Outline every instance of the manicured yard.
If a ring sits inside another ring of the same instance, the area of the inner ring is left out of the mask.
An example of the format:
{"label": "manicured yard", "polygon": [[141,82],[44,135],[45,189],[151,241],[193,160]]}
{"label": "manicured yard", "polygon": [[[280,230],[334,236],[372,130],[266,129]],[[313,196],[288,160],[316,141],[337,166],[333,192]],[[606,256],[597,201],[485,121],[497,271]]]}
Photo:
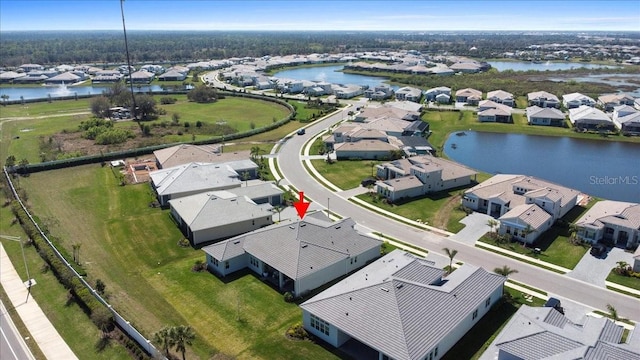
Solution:
{"label": "manicured yard", "polygon": [[623,276],[616,273],[612,270],[606,279],[608,281],[621,285],[628,287],[633,289],[640,290],[640,278],[627,276]]}
{"label": "manicured yard", "polygon": [[206,272],[195,273],[190,270],[196,260],[204,260],[204,252],[190,248],[181,248],[176,244],[183,236],[172,221],[167,210],[161,210],[147,206],[153,198],[147,184],[118,186],[115,177],[109,168],[96,165],[74,167],[73,181],[69,181],[69,170],[59,170],[33,174],[19,181],[27,189],[33,209],[43,221],[48,222],[52,233],[60,238],[59,243],[71,253],[71,244],[79,243],[82,263],[87,272],[90,283],[100,279],[106,284],[110,302],[148,337],[163,326],[189,324],[197,332],[197,339],[187,352],[188,359],[207,359],[219,351],[244,358],[332,359],[336,357],[322,347],[310,342],[297,342],[286,339],[283,334],[289,326],[301,320],[301,310],[294,304],[285,303],[281,294],[251,275],[243,275],[232,281],[223,281]]}
{"label": "manicured yard", "polygon": [[375,166],[382,163],[382,161],[350,160],[336,161],[328,164],[325,160],[312,160],[311,162],[313,167],[325,178],[330,182],[342,189],[345,190],[361,186],[361,181],[366,178],[375,175],[376,170]]}

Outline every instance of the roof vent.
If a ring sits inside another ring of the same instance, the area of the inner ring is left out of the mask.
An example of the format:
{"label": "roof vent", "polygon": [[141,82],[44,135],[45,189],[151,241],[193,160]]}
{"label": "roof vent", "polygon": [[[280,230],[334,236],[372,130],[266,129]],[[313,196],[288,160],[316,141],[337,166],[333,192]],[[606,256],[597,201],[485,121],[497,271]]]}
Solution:
{"label": "roof vent", "polygon": [[335,229],[339,229],[342,227],[340,226],[336,226]]}
{"label": "roof vent", "polygon": [[289,228],[291,229],[295,229],[295,226],[294,225],[290,225]]}
{"label": "roof vent", "polygon": [[389,292],[389,289],[383,287],[383,288],[380,289],[385,292]]}
{"label": "roof vent", "polygon": [[306,223],[300,223],[299,227],[300,226],[301,227],[305,227],[306,225]]}
{"label": "roof vent", "polygon": [[306,244],[303,244],[302,243],[301,248],[305,248],[309,245]]}
{"label": "roof vent", "polygon": [[396,289],[401,289],[403,286],[403,284],[397,284],[396,287]]}

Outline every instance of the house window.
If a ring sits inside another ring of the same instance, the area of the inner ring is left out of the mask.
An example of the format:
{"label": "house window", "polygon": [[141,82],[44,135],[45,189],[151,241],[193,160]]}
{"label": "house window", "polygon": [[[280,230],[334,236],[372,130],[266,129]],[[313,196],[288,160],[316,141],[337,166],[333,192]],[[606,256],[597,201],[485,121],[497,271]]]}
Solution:
{"label": "house window", "polygon": [[213,264],[217,267],[219,265],[219,261],[218,260],[214,258],[213,260]]}
{"label": "house window", "polygon": [[438,347],[435,347],[434,352],[434,356],[437,357],[438,353]]}
{"label": "house window", "polygon": [[229,269],[230,266],[229,261],[225,261],[225,269]]}
{"label": "house window", "polygon": [[354,262],[357,263],[357,255],[354,259]]}
{"label": "house window", "polygon": [[487,298],[485,302],[485,307],[488,307],[489,306],[491,302],[491,298]]}
{"label": "house window", "polygon": [[478,316],[478,311],[477,309],[473,312],[472,319],[473,320],[475,320]]}
{"label": "house window", "polygon": [[312,314],[311,313],[310,320],[310,325],[315,329],[328,336],[330,333],[330,324],[322,319]]}

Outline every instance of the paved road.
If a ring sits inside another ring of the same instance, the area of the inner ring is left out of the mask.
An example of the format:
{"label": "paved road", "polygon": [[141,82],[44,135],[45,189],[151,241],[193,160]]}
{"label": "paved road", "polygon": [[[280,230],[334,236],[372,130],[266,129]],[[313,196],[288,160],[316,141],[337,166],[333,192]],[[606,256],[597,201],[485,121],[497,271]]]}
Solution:
{"label": "paved road", "polygon": [[355,205],[339,195],[328,190],[313,179],[305,170],[300,160],[300,153],[305,141],[346,117],[347,109],[307,128],[306,135],[292,137],[283,144],[278,154],[278,165],[287,182],[303,192],[313,201],[325,205],[330,202],[330,211],[353,218],[359,224],[414,245],[422,247],[433,252],[441,253],[444,247],[459,249],[456,259],[489,269],[506,265],[520,272],[511,276],[513,279],[546,291],[551,295],[555,295],[574,300],[596,309],[606,309],[607,304],[613,305],[622,317],[640,321],[640,302],[635,298],[610,291],[598,286],[549,271],[505,257],[432,233],[413,228]]}
{"label": "paved road", "polygon": [[0,358],[3,360],[25,360],[34,359],[34,358],[21,336],[17,330],[3,303],[0,300]]}

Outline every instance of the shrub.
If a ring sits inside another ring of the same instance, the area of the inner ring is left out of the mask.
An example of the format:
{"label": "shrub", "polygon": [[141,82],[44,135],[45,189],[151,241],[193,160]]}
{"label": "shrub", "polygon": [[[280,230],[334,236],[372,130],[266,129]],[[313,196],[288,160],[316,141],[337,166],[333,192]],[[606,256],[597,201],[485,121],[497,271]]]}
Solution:
{"label": "shrub", "polygon": [[286,333],[287,337],[295,339],[304,340],[308,339],[309,335],[301,323],[296,323],[287,329]]}
{"label": "shrub", "polygon": [[285,292],[284,294],[284,298],[285,302],[293,302],[294,298],[293,294],[290,292]]}
{"label": "shrub", "polygon": [[173,104],[177,102],[177,98],[166,96],[160,98],[160,103],[164,105],[171,104]]}

